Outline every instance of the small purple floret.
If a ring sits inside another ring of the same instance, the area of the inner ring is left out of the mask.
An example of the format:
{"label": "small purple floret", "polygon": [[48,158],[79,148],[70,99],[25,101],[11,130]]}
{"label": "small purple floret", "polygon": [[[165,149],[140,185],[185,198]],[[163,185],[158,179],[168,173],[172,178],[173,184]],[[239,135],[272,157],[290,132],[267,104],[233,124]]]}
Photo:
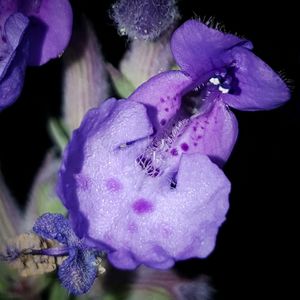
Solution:
{"label": "small purple floret", "polygon": [[63,245],[59,248],[42,250],[37,250],[36,254],[39,254],[55,256],[68,255],[68,258],[58,267],[58,275],[62,284],[68,291],[74,295],[80,295],[86,293],[91,287],[97,275],[96,257],[98,252],[86,246],[83,241],[76,236],[73,231],[68,220],[62,214],[55,214],[47,213],[38,218],[33,228],[34,232],[44,238],[58,241]]}

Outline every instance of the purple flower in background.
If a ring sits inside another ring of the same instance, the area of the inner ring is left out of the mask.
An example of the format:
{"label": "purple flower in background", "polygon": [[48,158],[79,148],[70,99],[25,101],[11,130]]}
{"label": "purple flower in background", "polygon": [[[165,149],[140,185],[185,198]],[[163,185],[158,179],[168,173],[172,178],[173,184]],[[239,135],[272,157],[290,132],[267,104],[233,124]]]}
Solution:
{"label": "purple flower in background", "polygon": [[34,66],[43,64],[52,59],[62,54],[70,39],[72,27],[72,10],[69,1],[67,0],[0,0],[0,101],[0,110],[14,102],[19,95],[22,89],[26,65],[30,65]]}
{"label": "purple flower in background", "polygon": [[97,275],[98,268],[97,267],[97,257],[100,253],[85,246],[82,240],[79,240],[73,231],[67,219],[63,215],[47,213],[38,218],[33,229],[35,233],[46,239],[55,240],[62,244],[62,246],[58,248],[51,248],[43,250],[39,250],[40,254],[55,256],[68,256],[59,267],[58,274],[63,286],[73,294],[78,295],[85,293],[90,289]]}
{"label": "purple flower in background", "polygon": [[127,35],[132,39],[152,40],[157,38],[173,24],[178,17],[178,12],[175,0],[118,0],[112,7],[112,17],[118,27],[120,34]]}
{"label": "purple flower in background", "polygon": [[109,99],[99,107],[88,112],[79,128],[75,132],[64,154],[64,160],[59,173],[58,193],[69,212],[71,224],[76,234],[90,246],[106,250],[110,260],[116,267],[130,269],[142,264],[157,268],[170,268],[175,261],[195,257],[204,258],[213,250],[218,229],[224,220],[228,207],[229,182],[216,164],[221,165],[228,159],[237,138],[237,121],[226,105],[245,110],[272,109],[288,100],[289,91],[284,82],[265,64],[251,52],[251,43],[235,36],[212,29],[197,21],[188,21],[175,31],[171,43],[173,54],[181,70],[161,73],[140,86],[127,100]]}

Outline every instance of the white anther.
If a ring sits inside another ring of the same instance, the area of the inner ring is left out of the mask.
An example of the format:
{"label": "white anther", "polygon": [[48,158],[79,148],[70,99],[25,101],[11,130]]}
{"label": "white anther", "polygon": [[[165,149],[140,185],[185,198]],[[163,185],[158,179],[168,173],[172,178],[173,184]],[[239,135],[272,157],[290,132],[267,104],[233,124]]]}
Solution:
{"label": "white anther", "polygon": [[221,86],[220,85],[218,89],[220,89],[218,90],[225,94],[229,92],[229,89],[227,88],[225,88]]}
{"label": "white anther", "polygon": [[214,85],[219,85],[220,83],[220,82],[219,78],[215,77],[213,77],[208,81]]}

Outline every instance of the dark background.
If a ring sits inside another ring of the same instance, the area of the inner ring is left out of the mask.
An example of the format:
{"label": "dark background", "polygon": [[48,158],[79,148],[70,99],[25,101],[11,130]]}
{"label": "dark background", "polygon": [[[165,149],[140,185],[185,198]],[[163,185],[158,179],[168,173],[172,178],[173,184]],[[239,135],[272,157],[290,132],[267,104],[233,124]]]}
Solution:
{"label": "dark background", "polygon": [[[179,3],[182,16],[181,22],[196,16],[206,17],[213,16],[231,32],[237,32],[252,41],[254,45],[254,52],[277,71],[282,71],[291,82],[292,100],[284,106],[273,111],[263,112],[235,112],[239,122],[240,131],[239,138],[231,157],[225,168],[225,172],[232,183],[231,204],[227,220],[219,233],[217,247],[213,254],[206,260],[195,260],[179,263],[177,267],[180,272],[192,276],[203,273],[210,275],[217,292],[217,299],[271,299],[275,294],[282,299],[292,299],[294,271],[297,273],[295,255],[296,227],[298,215],[296,204],[299,199],[299,159],[300,149],[297,141],[300,136],[299,116],[300,112],[299,95],[299,85],[300,50],[298,46],[300,35],[297,31],[297,18],[293,13],[298,10],[287,1],[262,7],[250,2],[235,3],[227,1],[185,1]],[[61,63],[57,60],[39,68],[28,68],[26,77],[25,87],[19,100],[0,114],[0,167],[13,194],[23,208],[34,175],[40,164],[46,151],[52,144],[46,129],[46,122],[49,116],[58,116],[60,112],[61,79],[60,74]],[[72,2],[77,8],[85,12],[94,24],[101,42],[104,56],[116,66],[128,44],[125,39],[118,36],[107,13],[111,1],[78,1]]]}

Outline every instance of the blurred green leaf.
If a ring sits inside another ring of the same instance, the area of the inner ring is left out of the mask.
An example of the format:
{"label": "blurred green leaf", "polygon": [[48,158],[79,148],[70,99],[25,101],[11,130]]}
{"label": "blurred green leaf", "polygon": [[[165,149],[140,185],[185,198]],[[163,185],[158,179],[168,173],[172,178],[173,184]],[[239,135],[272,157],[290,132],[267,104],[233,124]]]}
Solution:
{"label": "blurred green leaf", "polygon": [[49,296],[49,300],[66,300],[71,299],[71,297],[66,289],[64,289],[58,281],[55,281],[51,287],[50,290]]}
{"label": "blurred green leaf", "polygon": [[107,64],[107,69],[109,73],[112,80],[113,85],[116,91],[121,98],[126,98],[131,94],[132,94],[135,89],[133,84],[118,70],[112,65],[111,64]]}

